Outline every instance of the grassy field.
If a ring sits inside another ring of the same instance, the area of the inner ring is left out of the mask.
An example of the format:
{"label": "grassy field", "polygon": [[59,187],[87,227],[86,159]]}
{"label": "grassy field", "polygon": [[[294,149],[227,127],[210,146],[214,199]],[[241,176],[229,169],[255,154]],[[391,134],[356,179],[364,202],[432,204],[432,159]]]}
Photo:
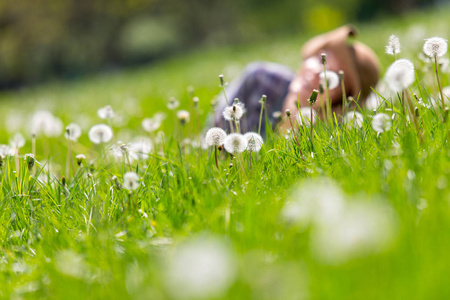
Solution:
{"label": "grassy field", "polygon": [[[110,73],[72,82],[54,82],[43,86],[0,94],[0,143],[21,142],[13,137],[20,131],[26,144],[4,157],[0,169],[0,298],[114,299],[445,299],[450,296],[447,274],[450,267],[450,186],[450,122],[442,122],[442,107],[433,105],[434,99],[439,99],[435,75],[431,66],[418,58],[425,38],[433,36],[450,37],[449,8],[444,8],[361,25],[359,39],[376,49],[384,70],[395,60],[383,52],[390,34],[398,34],[403,47],[400,57],[410,59],[416,67],[416,80],[406,94],[416,93],[422,102],[412,100],[417,108],[417,118],[409,117],[397,100],[399,96],[379,88],[384,100],[375,113],[386,113],[392,121],[391,129],[378,133],[372,127],[375,111],[362,111],[362,127],[316,123],[312,140],[308,127],[299,127],[296,133],[299,143],[291,136],[269,132],[259,153],[244,152],[232,158],[223,152],[219,159],[219,171],[215,166],[213,149],[195,145],[211,106],[211,101],[220,91],[218,75],[223,73],[229,81],[251,60],[271,60],[297,68],[300,45],[310,37],[281,37],[256,45],[203,50],[137,70]],[[91,126],[105,122],[113,128],[114,137],[106,143],[93,144],[87,136]],[[175,112],[165,106],[172,95],[181,101],[180,108],[191,111],[190,122],[181,126]],[[138,137],[151,138],[152,151],[136,157],[131,155],[132,141]],[[158,132],[144,132],[141,122],[159,112],[167,114]],[[69,142],[61,132],[72,121],[80,125],[82,134],[78,141]],[[126,189],[127,173],[133,171],[139,176],[137,190]],[[100,119],[97,110],[110,104],[116,116],[108,120]],[[190,85],[199,99],[199,109],[194,108],[189,90]],[[448,73],[441,72],[443,87],[449,84]],[[79,166],[74,156],[79,154],[86,156]],[[32,153],[35,143],[35,160],[24,154]],[[50,119],[57,125],[44,128]],[[59,133],[47,132],[60,125]],[[40,129],[34,141],[30,133]]]}

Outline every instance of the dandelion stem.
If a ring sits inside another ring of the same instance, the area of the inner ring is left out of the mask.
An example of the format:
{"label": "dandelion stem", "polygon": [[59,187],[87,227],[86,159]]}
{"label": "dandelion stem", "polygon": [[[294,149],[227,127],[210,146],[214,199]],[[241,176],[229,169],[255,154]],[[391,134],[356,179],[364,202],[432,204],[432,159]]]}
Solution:
{"label": "dandelion stem", "polygon": [[215,154],[215,163],[218,170],[219,170],[218,162],[217,151],[217,146],[215,146],[215,152],[214,150]]}
{"label": "dandelion stem", "polygon": [[326,55],[324,52],[322,55],[322,62],[324,70],[324,81],[325,97],[326,117],[326,123],[328,123],[331,119],[332,118],[331,113],[331,102],[329,98],[328,82],[327,78],[326,69]]}
{"label": "dandelion stem", "polygon": [[231,133],[235,133],[234,132],[233,124],[231,120],[229,120],[229,122]]}
{"label": "dandelion stem", "polygon": [[33,132],[32,137],[32,153],[35,157],[36,155],[36,136]]}
{"label": "dandelion stem", "polygon": [[302,160],[304,160],[303,154],[300,146],[299,142],[295,133],[295,131],[292,121],[290,117],[288,117],[292,130],[292,134],[294,135],[294,138],[298,147],[298,149],[299,149]]}
{"label": "dandelion stem", "polygon": [[261,133],[261,129],[262,119],[265,103],[265,101],[261,101],[261,105],[260,116],[259,121],[258,132],[259,136]]}
{"label": "dandelion stem", "polygon": [[346,102],[347,98],[345,85],[344,78],[344,72],[341,70],[339,73],[341,82],[342,98],[342,110],[343,108],[342,114],[343,118],[345,115],[345,109],[347,104]]}
{"label": "dandelion stem", "polygon": [[313,104],[311,101],[310,106],[310,134],[311,144],[313,141],[313,107],[312,109]]}
{"label": "dandelion stem", "polygon": [[438,64],[437,60],[437,56],[436,55],[434,56],[435,62],[435,69],[437,81],[440,94],[442,102],[442,109],[444,113],[445,107],[445,102],[444,97],[441,86],[439,75]]}

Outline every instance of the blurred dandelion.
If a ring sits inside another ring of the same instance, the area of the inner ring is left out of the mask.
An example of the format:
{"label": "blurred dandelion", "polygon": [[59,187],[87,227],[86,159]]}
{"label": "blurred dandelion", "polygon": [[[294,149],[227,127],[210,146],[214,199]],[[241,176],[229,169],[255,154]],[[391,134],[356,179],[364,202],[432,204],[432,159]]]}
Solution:
{"label": "blurred dandelion", "polygon": [[247,141],[247,150],[251,152],[259,152],[264,142],[262,137],[258,134],[255,132],[249,132],[245,134],[244,133],[244,137]]}
{"label": "blurred dandelion", "polygon": [[113,132],[111,128],[108,125],[104,124],[97,124],[99,125],[94,125],[90,130],[88,136],[89,134],[89,138],[93,143],[97,144],[109,142],[112,138],[113,136]]}
{"label": "blurred dandelion", "polygon": [[447,50],[447,40],[444,39],[439,37],[431,37],[433,38],[426,39],[423,48],[423,52],[428,56],[432,58],[439,57],[440,57],[446,54]]}
{"label": "blurred dandelion", "polygon": [[372,254],[378,254],[388,249],[392,243],[396,235],[396,219],[393,211],[388,205],[381,202],[358,202],[354,201],[348,203],[336,219],[334,219],[322,226],[317,227],[312,233],[311,242],[311,251],[318,261],[324,264],[330,264],[334,265],[344,263],[352,259]]}
{"label": "blurred dandelion", "polygon": [[345,125],[346,124],[348,126],[352,126],[356,128],[360,128],[363,126],[364,120],[363,116],[361,113],[354,111],[349,111],[351,112],[347,112],[343,120]]}
{"label": "blurred dandelion", "polygon": [[167,103],[167,108],[171,110],[174,110],[178,108],[180,104],[178,100],[174,97],[170,97],[168,102]]}
{"label": "blurred dandelion", "polygon": [[247,148],[247,144],[248,144],[247,140],[242,134],[236,133],[231,133],[225,138],[224,143],[224,147],[226,151],[232,154],[237,154],[243,152]]}
{"label": "blurred dandelion", "polygon": [[102,119],[112,119],[114,116],[114,112],[111,106],[109,105],[108,105],[104,107],[99,109],[97,112],[98,116]]}
{"label": "blurred dandelion", "polygon": [[35,112],[31,118],[30,123],[30,129],[32,134],[36,134],[42,133],[48,137],[55,137],[59,136],[62,132],[64,127],[62,121],[58,118],[54,116],[51,112],[43,110]]}
{"label": "blurred dandelion", "polygon": [[131,159],[140,160],[145,160],[149,158],[149,154],[152,150],[153,149],[153,145],[152,140],[146,137],[138,137],[133,140],[135,141],[130,143],[128,147],[129,149],[129,154]]}
{"label": "blurred dandelion", "polygon": [[237,270],[234,256],[228,245],[218,238],[208,237],[196,237],[178,246],[170,257],[166,271],[165,278],[165,282],[169,293],[176,299],[204,299],[217,298],[224,295],[235,279]]}
{"label": "blurred dandelion", "polygon": [[409,87],[415,80],[414,66],[412,62],[406,59],[397,59],[387,70],[385,76],[385,80],[389,87],[393,92],[401,92]]}
{"label": "blurred dandelion", "polygon": [[[431,37],[433,38],[426,39],[423,47],[423,51],[428,57],[434,58],[435,72],[439,90],[442,102],[442,112],[444,116],[445,112],[444,113],[445,107],[445,102],[441,85],[440,80],[439,71],[438,66],[439,68],[438,58],[446,54],[447,50],[447,40],[439,37]],[[442,118],[443,123],[445,118],[445,117]]]}
{"label": "blurred dandelion", "polygon": [[124,176],[123,184],[123,188],[124,188],[130,191],[136,190],[139,186],[140,185],[139,180],[139,176],[134,172],[127,172]]}
{"label": "blurred dandelion", "polygon": [[295,189],[291,195],[290,199],[286,204],[281,211],[281,216],[287,223],[305,226],[312,224],[320,225],[331,221],[339,216],[344,206],[344,196],[340,187],[335,183],[326,179],[317,179],[315,180],[308,180]]}
{"label": "blurred dandelion", "polygon": [[83,257],[79,254],[71,250],[65,250],[58,252],[55,258],[55,265],[57,270],[63,274],[76,278],[82,278],[86,275],[87,267]]}
{"label": "blurred dandelion", "polygon": [[16,149],[22,148],[25,144],[26,143],[25,139],[21,133],[17,133],[10,139],[9,143],[10,141],[11,148]]}
{"label": "blurred dandelion", "polygon": [[[338,74],[335,72],[327,69],[326,74],[327,86],[329,90],[335,89],[335,88],[339,86],[339,82],[340,82]],[[325,86],[325,73],[323,72],[322,71],[319,75],[319,82],[323,85],[321,86]]]}
{"label": "blurred dandelion", "polygon": [[184,110],[181,110],[177,111],[177,117],[182,125],[183,125],[187,124],[190,120],[190,113],[188,111]]}
{"label": "blurred dandelion", "polygon": [[377,113],[373,118],[372,123],[372,127],[376,132],[381,133],[387,131],[389,131],[392,125],[392,123],[391,119],[388,114],[382,113]]}
{"label": "blurred dandelion", "polygon": [[396,35],[391,35],[389,38],[388,43],[389,44],[385,46],[385,53],[391,55],[393,55],[397,60],[397,53],[398,55],[401,51],[401,45],[399,39]]}
{"label": "blurred dandelion", "polygon": [[80,137],[82,132],[80,127],[78,124],[74,123],[70,123],[70,124],[66,126],[66,130],[65,137],[70,140],[73,141],[77,141],[79,137]]}
{"label": "blurred dandelion", "polygon": [[298,121],[299,126],[303,126],[310,127],[311,125],[311,111],[312,113],[312,122],[313,126],[316,122],[317,120],[317,115],[316,110],[311,107],[301,107],[299,112],[296,117],[297,123]]}

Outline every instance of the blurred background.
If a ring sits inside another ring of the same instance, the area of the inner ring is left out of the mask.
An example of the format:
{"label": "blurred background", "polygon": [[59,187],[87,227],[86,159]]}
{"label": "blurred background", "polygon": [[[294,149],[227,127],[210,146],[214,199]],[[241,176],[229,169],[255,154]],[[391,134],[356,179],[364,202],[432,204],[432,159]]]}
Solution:
{"label": "blurred background", "polygon": [[348,22],[363,22],[395,15],[400,16],[407,11],[440,4],[445,1],[433,0],[309,0],[188,0],[26,0],[16,1],[0,0],[0,89],[20,88],[52,79],[71,79],[98,72],[109,72],[153,62],[198,48],[266,41],[270,43],[270,37],[277,36],[311,34],[322,32]]}

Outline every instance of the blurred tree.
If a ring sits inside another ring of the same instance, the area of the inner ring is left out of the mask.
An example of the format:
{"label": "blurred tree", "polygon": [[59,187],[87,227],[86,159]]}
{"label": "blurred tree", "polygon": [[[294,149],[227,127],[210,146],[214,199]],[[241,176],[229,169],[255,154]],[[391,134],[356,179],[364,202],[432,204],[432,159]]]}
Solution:
{"label": "blurred tree", "polygon": [[305,32],[309,35],[327,30],[353,20],[366,20],[384,12],[400,13],[416,5],[424,5],[428,0],[400,0],[396,1],[380,0],[244,0],[101,0],[21,0],[19,1],[0,1],[0,88],[31,84],[53,77],[71,78],[90,72],[149,61],[155,59],[204,44],[215,44],[234,43],[279,34],[288,34]]}

